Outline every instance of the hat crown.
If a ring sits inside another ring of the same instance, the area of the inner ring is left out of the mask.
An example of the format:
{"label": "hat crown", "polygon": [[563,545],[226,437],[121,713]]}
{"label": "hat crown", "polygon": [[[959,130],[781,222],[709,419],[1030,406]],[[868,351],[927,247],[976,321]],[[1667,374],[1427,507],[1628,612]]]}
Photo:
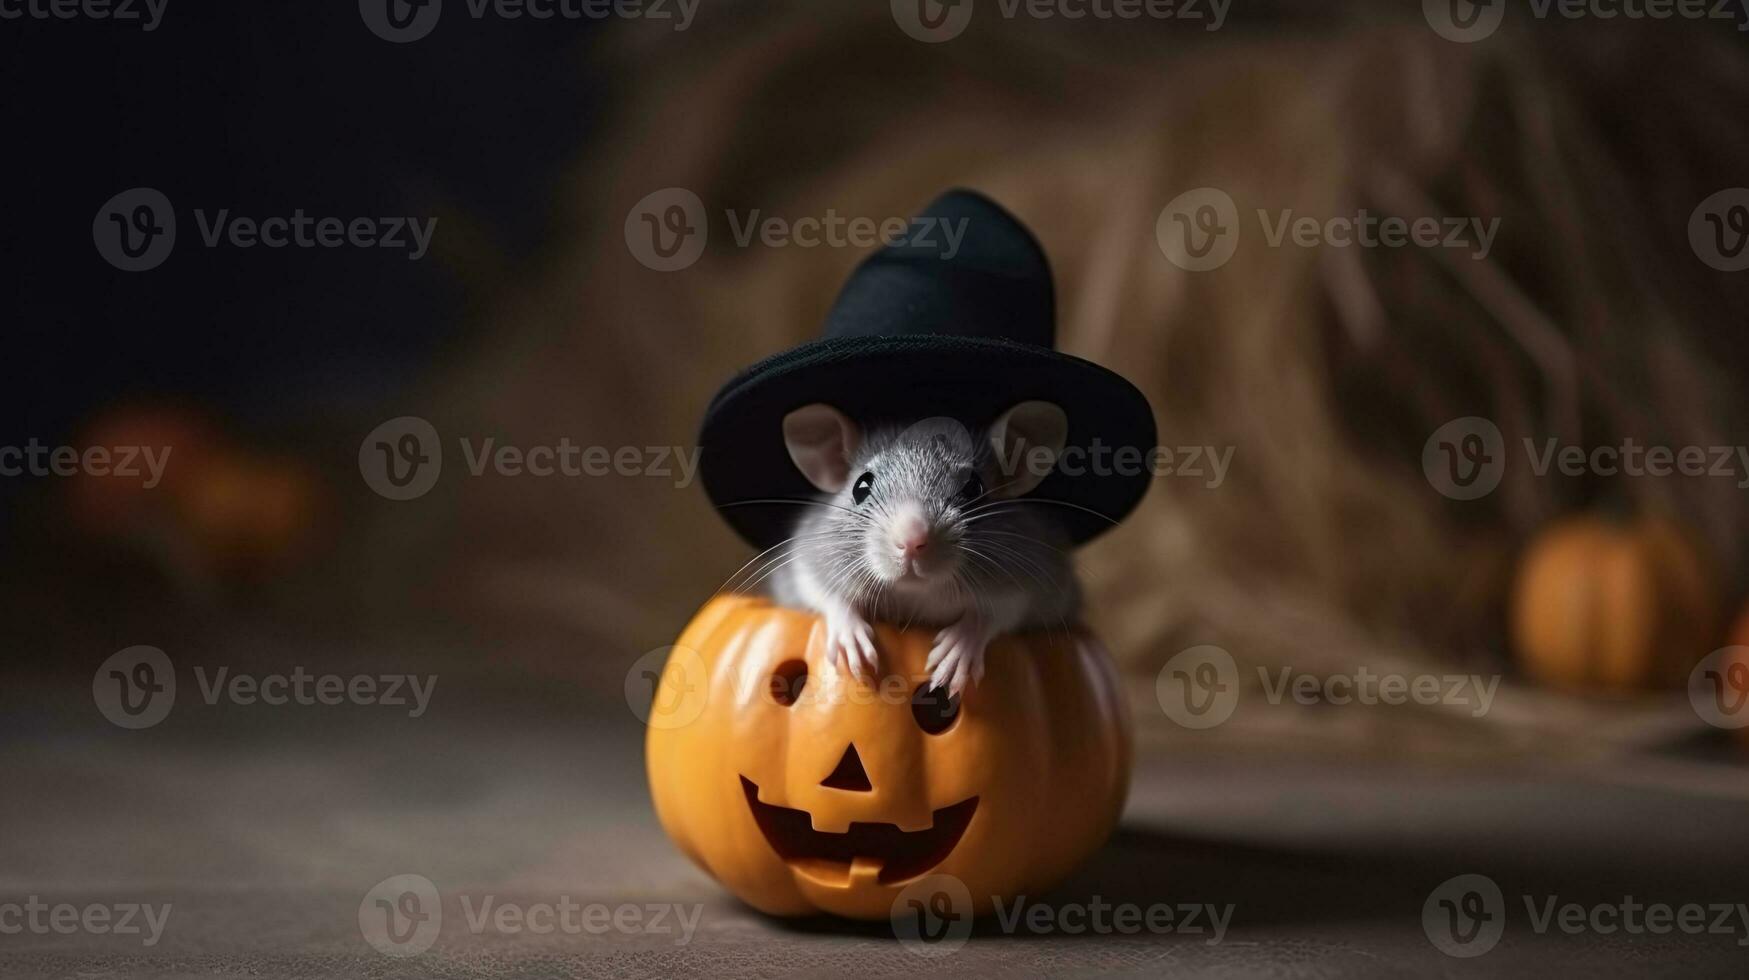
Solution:
{"label": "hat crown", "polygon": [[1048,348],[1054,347],[1055,305],[1051,269],[1040,244],[1020,221],[995,202],[973,190],[955,189],[942,194],[911,222],[904,237],[864,259],[843,287],[826,319],[825,337],[926,335],[997,338]]}
{"label": "hat crown", "polygon": [[[865,426],[947,416],[969,427],[985,425],[1022,401],[1046,401],[1067,414],[1069,446],[1134,448],[1139,460],[1157,444],[1154,422],[1146,398],[1121,376],[1096,364],[1054,350],[1055,302],[1050,269],[1042,248],[1025,226],[993,201],[973,191],[953,190],[936,199],[911,223],[905,237],[871,255],[851,274],[827,317],[822,337],[769,356],[738,373],[710,400],[700,432],[699,477],[721,514],[748,542],[764,550],[795,534],[798,511],[818,493],[794,464],[783,438],[783,419],[801,406],[823,401]],[[1106,531],[1132,509],[1149,488],[1146,469],[1104,473],[1082,466],[1078,472],[1056,469],[1028,496],[1069,506],[1044,509],[1075,544]]]}

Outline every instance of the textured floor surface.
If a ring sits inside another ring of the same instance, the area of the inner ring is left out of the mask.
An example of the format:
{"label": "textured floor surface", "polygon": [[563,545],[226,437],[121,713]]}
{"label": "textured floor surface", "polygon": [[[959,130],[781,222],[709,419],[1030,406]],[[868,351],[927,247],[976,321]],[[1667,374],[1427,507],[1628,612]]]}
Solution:
{"label": "textured floor surface", "polygon": [[[202,639],[177,665],[180,688],[174,712],[155,728],[128,732],[108,723],[92,704],[89,675],[31,680],[0,733],[0,975],[10,977],[891,976],[1072,974],[1321,977],[1440,975],[1741,977],[1749,966],[1749,922],[1734,904],[1749,901],[1749,803],[1742,798],[1515,766],[1430,766],[1421,762],[1146,736],[1126,819],[1112,842],[1077,876],[1040,902],[1053,911],[1048,932],[980,919],[967,943],[951,952],[897,942],[889,928],[771,921],[726,896],[673,849],[653,821],[643,780],[640,724],[626,705],[621,682],[628,658],[604,658],[599,678],[504,682],[471,652],[444,650],[436,638],[401,637],[378,652],[300,650],[298,638],[237,634]],[[379,705],[206,704],[192,669],[202,661],[253,673],[333,660],[351,672],[394,671],[412,651],[441,669],[426,713]],[[1501,889],[1499,943],[1474,960],[1441,953],[1422,917],[1440,884],[1460,874],[1483,874]],[[437,930],[425,951],[400,959],[372,947],[360,922],[380,881],[408,873],[429,879],[440,894]],[[156,943],[82,927],[6,929],[33,895],[43,905],[169,908]],[[1217,937],[1205,912],[1194,931],[1096,935],[1060,910],[1159,903],[1215,909],[1231,916]],[[1696,934],[1614,930],[1591,910],[1624,904],[1732,905],[1729,918]],[[1575,932],[1537,921],[1550,903],[1587,910]],[[574,905],[574,928],[534,929]]]}

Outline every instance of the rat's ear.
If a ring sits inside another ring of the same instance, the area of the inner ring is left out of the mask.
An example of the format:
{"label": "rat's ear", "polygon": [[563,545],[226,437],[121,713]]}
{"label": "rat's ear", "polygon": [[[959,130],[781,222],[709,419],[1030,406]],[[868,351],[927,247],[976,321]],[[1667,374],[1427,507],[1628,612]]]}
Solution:
{"label": "rat's ear", "polygon": [[1065,412],[1053,403],[1033,400],[1018,403],[1000,416],[990,427],[989,437],[1001,475],[998,487],[991,490],[990,496],[1002,498],[1016,497],[1031,491],[1053,470],[1066,442],[1068,424]]}
{"label": "rat's ear", "polygon": [[822,403],[813,403],[794,410],[783,417],[782,427],[785,444],[791,459],[812,485],[824,492],[835,493],[843,489],[849,479],[850,460],[861,442],[861,432],[856,424],[832,406]]}

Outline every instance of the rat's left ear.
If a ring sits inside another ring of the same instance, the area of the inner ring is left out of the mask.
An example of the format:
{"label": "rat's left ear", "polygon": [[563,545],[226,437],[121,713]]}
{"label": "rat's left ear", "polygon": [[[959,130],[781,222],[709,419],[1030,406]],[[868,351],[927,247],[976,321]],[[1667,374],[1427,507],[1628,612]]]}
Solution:
{"label": "rat's left ear", "polygon": [[1066,442],[1068,424],[1065,412],[1053,403],[1035,400],[1018,403],[1000,416],[990,427],[989,437],[1000,473],[998,485],[990,491],[990,496],[1002,498],[1016,497],[1032,491],[1054,468]]}
{"label": "rat's left ear", "polygon": [[849,464],[860,443],[861,435],[859,427],[841,412],[826,403],[811,403],[786,414],[782,421],[782,430],[787,450],[793,462],[811,484],[824,493],[838,493],[849,481]]}

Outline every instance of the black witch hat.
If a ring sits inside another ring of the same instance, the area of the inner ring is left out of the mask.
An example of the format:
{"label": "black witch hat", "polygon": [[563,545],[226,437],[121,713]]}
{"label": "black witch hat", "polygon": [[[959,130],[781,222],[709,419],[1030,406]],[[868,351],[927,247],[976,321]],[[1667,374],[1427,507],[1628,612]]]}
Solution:
{"label": "black witch hat", "polygon": [[867,257],[846,282],[827,318],[822,338],[766,358],[741,372],[719,391],[706,410],[700,437],[700,473],[708,496],[738,533],[759,548],[769,547],[793,532],[793,508],[733,505],[741,502],[809,499],[817,493],[790,459],[783,437],[783,416],[809,403],[826,402],[866,427],[945,415],[979,431],[1019,401],[1044,400],[1063,408],[1069,424],[1063,461],[1026,498],[1066,503],[1049,511],[1077,544],[1092,538],[1130,512],[1148,488],[1156,431],[1147,398],[1123,377],[1101,366],[1054,350],[1055,308],[1051,271],[1041,247],[1024,225],[989,198],[970,190],[953,190],[939,197],[912,223],[909,236]]}

